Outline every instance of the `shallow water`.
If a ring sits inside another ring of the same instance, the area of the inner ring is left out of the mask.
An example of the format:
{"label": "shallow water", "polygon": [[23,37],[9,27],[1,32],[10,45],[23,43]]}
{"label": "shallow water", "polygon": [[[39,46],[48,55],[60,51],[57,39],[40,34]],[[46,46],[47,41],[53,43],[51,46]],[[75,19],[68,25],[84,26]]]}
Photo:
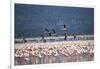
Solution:
{"label": "shallow water", "polygon": [[[37,64],[42,64],[55,63],[59,63],[72,62],[78,62],[89,61],[93,61],[94,59],[94,54],[92,53],[93,54],[85,53],[83,54],[79,54],[75,55],[73,54],[69,56],[62,55],[62,54],[58,56],[45,56],[44,54],[44,56],[40,58],[41,57],[32,56],[31,53],[29,57],[16,57],[15,58],[15,65],[24,65]],[[27,58],[27,60],[25,59]]]}

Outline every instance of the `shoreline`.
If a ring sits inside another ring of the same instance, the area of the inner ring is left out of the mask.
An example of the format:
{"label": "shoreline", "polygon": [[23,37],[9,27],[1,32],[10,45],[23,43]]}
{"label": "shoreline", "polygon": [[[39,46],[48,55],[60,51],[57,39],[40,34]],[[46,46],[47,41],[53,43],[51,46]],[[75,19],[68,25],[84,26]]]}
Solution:
{"label": "shoreline", "polygon": [[[54,42],[54,41],[64,41],[65,36],[51,36],[51,37],[44,37],[43,39],[42,37],[34,37],[33,39],[31,36],[30,38],[24,38],[24,39],[23,38],[15,38],[15,44],[16,42],[18,43],[18,42],[21,43],[21,42],[23,43],[24,42],[26,41],[26,42],[43,42],[44,40],[48,42],[50,42],[51,41],[52,42],[53,41]],[[67,41],[70,41],[71,40],[72,41],[72,40],[89,40],[89,39],[92,39],[93,40],[94,39],[94,35],[75,35],[75,39],[74,39],[74,36],[70,35],[70,36],[68,36],[66,38]],[[24,41],[24,40],[26,40]]]}

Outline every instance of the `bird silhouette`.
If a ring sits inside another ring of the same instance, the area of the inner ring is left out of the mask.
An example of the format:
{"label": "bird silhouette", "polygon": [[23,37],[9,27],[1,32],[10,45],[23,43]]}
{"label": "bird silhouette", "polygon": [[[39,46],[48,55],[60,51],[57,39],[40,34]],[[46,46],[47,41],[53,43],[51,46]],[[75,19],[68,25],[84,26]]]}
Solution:
{"label": "bird silhouette", "polygon": [[48,34],[49,30],[49,29],[45,28],[45,30]]}
{"label": "bird silhouette", "polygon": [[65,24],[63,26],[63,30],[67,30],[67,28]]}
{"label": "bird silhouette", "polygon": [[65,23],[64,25],[63,25],[65,29],[66,27]]}
{"label": "bird silhouette", "polygon": [[67,26],[64,24],[61,26],[64,27],[60,30],[66,31],[67,30]]}
{"label": "bird silhouette", "polygon": [[47,33],[50,35],[48,36],[52,36],[51,32]]}
{"label": "bird silhouette", "polygon": [[53,33],[55,34],[56,33],[54,28],[53,30],[52,28]]}
{"label": "bird silhouette", "polygon": [[52,34],[49,29],[45,28],[45,32],[48,33],[49,36],[52,36]]}
{"label": "bird silhouette", "polygon": [[44,39],[44,35],[41,35],[42,39]]}

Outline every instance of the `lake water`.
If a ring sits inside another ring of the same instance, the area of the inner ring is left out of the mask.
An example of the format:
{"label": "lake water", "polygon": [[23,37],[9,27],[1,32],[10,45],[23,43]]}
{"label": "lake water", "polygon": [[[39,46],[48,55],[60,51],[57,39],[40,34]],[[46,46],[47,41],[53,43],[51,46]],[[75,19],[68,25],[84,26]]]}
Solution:
{"label": "lake water", "polygon": [[[68,35],[74,34],[79,35],[83,35],[92,34],[93,36],[94,32],[94,10],[93,8],[89,8],[75,7],[68,7],[52,6],[36,5],[20,4],[15,4],[15,38],[28,37],[40,37],[42,35],[47,36],[49,35],[45,32],[45,28],[49,29],[49,32],[52,32],[52,29],[55,29],[56,34],[60,36],[62,36],[66,33]],[[63,25],[66,25],[67,29],[66,31],[62,31],[63,27]]]}

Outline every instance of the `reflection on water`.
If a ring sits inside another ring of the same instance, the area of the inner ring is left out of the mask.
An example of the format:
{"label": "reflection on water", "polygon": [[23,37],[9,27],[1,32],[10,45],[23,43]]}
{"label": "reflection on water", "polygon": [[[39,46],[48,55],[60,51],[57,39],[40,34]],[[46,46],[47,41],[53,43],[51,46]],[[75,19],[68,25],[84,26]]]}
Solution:
{"label": "reflection on water", "polygon": [[73,54],[69,56],[62,55],[56,56],[48,56],[44,55],[44,56],[40,58],[41,57],[34,56],[31,54],[30,53],[29,57],[15,57],[15,65],[20,65],[33,64],[40,64],[53,63],[58,63],[71,62],[75,62],[88,61],[93,61],[94,59],[94,54],[92,53],[93,54],[86,53],[82,53],[84,54]]}

